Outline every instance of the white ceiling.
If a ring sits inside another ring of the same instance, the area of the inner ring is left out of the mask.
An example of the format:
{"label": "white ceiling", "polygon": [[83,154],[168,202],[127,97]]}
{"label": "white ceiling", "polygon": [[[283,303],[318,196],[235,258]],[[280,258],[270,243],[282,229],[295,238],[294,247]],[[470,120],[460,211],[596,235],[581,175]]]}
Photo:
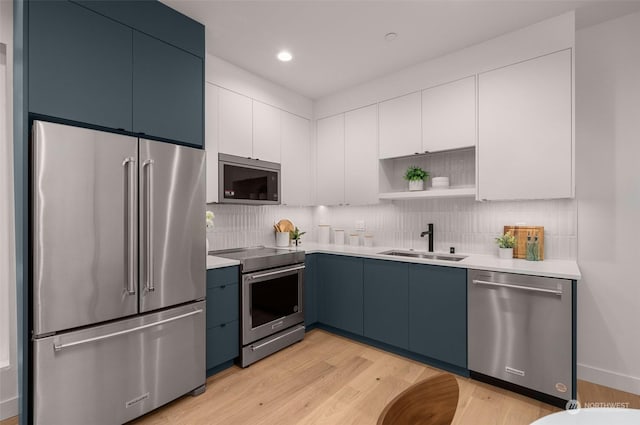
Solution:
{"label": "white ceiling", "polygon": [[[165,4],[206,25],[207,52],[311,99],[317,99],[409,66],[446,54],[574,9],[578,28],[587,26],[640,10],[640,0],[584,0],[580,1],[548,0],[456,1],[452,0],[376,1],[345,1],[308,0],[270,1],[162,0]],[[275,56],[280,49],[288,49],[294,56],[293,62],[280,63]],[[395,32],[399,35],[392,43],[383,38],[387,32]]]}

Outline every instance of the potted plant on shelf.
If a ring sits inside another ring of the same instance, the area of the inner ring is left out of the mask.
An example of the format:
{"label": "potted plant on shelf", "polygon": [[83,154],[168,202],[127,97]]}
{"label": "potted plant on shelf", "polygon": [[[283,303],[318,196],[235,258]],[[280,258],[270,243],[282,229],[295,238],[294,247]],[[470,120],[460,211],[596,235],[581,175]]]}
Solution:
{"label": "potted plant on shelf", "polygon": [[498,237],[494,239],[498,243],[499,251],[499,257],[501,258],[508,259],[513,258],[513,249],[517,241],[516,237],[509,231]]}
{"label": "potted plant on shelf", "polygon": [[409,181],[409,191],[415,191],[424,190],[424,181],[429,177],[429,173],[416,166],[411,166],[406,170],[404,178]]}

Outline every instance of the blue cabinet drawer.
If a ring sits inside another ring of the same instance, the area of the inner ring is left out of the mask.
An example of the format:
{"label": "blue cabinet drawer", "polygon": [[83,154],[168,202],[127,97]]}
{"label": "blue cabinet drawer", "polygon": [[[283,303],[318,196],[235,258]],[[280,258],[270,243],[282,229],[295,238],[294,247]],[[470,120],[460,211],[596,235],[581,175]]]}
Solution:
{"label": "blue cabinet drawer", "polygon": [[207,288],[209,289],[226,285],[238,284],[239,280],[239,268],[235,266],[228,267],[208,270],[207,273]]}
{"label": "blue cabinet drawer", "polygon": [[216,287],[207,289],[207,328],[218,326],[223,323],[234,321],[239,319],[239,289],[238,284],[233,284],[229,285],[223,285]]}
{"label": "blue cabinet drawer", "polygon": [[233,359],[239,355],[239,321],[236,320],[219,326],[207,329],[206,356],[206,368],[210,369]]}

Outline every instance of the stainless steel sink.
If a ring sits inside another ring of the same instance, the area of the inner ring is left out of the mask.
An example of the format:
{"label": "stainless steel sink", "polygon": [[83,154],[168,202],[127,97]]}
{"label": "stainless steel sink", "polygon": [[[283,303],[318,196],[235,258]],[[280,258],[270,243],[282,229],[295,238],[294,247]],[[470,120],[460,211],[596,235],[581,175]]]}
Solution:
{"label": "stainless steel sink", "polygon": [[404,257],[416,258],[437,260],[454,261],[458,261],[463,260],[467,256],[460,255],[444,254],[428,253],[424,252],[408,251],[403,251],[392,250],[388,251],[381,252],[378,254],[384,255],[388,255]]}

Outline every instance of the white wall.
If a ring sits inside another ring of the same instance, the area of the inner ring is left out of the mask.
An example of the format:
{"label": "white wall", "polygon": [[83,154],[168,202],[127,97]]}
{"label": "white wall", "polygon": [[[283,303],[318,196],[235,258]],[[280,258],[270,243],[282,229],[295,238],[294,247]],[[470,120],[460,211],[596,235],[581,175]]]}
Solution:
{"label": "white wall", "polygon": [[12,34],[13,25],[12,10],[12,2],[6,1],[0,1],[0,85],[0,162],[0,324],[3,328],[0,332],[0,420],[16,415],[18,411],[17,386],[17,362],[15,270],[13,214],[13,195],[12,160],[13,156],[12,141],[12,50],[13,39]]}
{"label": "white wall", "polygon": [[302,117],[312,119],[312,101],[279,85],[264,79],[219,58],[207,53],[206,60],[205,81],[219,86]]}
{"label": "white wall", "polygon": [[575,30],[575,12],[570,12],[541,22],[433,60],[427,61],[369,82],[318,100],[314,103],[314,114],[317,119],[354,109],[455,80],[556,51],[573,47]]}
{"label": "white wall", "polygon": [[640,249],[638,245],[640,209],[640,179],[637,174],[640,164],[640,50],[637,45],[640,38],[640,12],[578,31],[576,37],[576,190],[578,205],[578,261],[583,277],[578,286],[578,378],[640,394],[640,278],[637,271],[640,260]]}

